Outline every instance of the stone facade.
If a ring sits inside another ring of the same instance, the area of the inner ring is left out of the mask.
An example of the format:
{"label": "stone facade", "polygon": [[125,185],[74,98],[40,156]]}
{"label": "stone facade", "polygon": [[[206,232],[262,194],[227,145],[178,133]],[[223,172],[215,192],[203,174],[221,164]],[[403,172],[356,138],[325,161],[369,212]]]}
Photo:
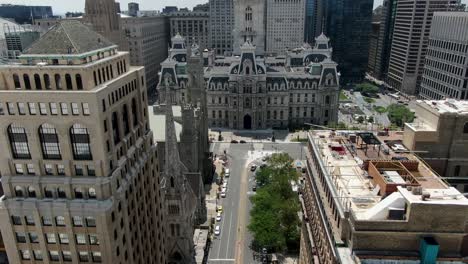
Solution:
{"label": "stone facade", "polygon": [[[205,51],[204,55],[208,125],[212,127],[219,127],[235,129],[253,129],[282,128],[302,126],[307,122],[315,124],[327,125],[337,122],[339,83],[339,77],[336,70],[336,63],[330,60],[332,50],[325,35],[321,35],[316,40],[316,44],[313,48],[307,45],[288,53],[287,57],[274,57],[260,58],[255,55],[256,47],[246,42],[241,49],[241,57],[237,56],[215,59],[212,52]],[[188,80],[186,71],[190,69],[185,67],[186,51],[182,36],[174,37],[169,59],[162,64],[162,75],[169,73],[176,84],[174,102],[178,104],[187,101],[188,91],[187,86]],[[164,99],[164,91],[160,90],[159,96]]]}
{"label": "stone facade", "polygon": [[114,43],[118,45],[119,49],[120,50],[128,51],[128,44],[125,37],[124,33],[122,29],[122,25],[119,13],[121,12],[116,10],[121,8],[119,6],[114,0],[86,0],[85,5],[85,14],[83,17],[83,22],[92,26],[93,30],[97,32],[105,37]]}
{"label": "stone facade", "polygon": [[156,150],[148,124],[146,86],[144,68],[130,66],[128,52],[117,52],[117,46],[78,22],[66,21],[59,23],[28,49],[20,58],[21,65],[10,65],[0,68],[0,77],[3,84],[0,88],[0,147],[4,150],[0,155],[0,172],[4,194],[0,199],[0,228],[4,240],[10,242],[5,245],[10,263],[40,262],[47,263],[55,262],[148,263],[166,263],[164,243],[165,238],[159,168]]}
{"label": "stone facade", "polygon": [[209,43],[209,33],[210,29],[209,18],[209,12],[192,12],[180,11],[178,12],[174,12],[169,14],[170,31],[170,36],[174,36],[179,34],[187,38],[187,45],[193,45],[191,44],[196,43],[204,48],[208,47]]}
{"label": "stone facade", "polygon": [[234,14],[233,49],[234,53],[238,55],[241,51],[240,49],[243,44],[248,41],[256,47],[255,53],[258,55],[263,55],[265,51],[265,15],[266,9],[265,0],[234,0]]}
{"label": "stone facade", "polygon": [[304,41],[304,34],[306,6],[306,0],[266,0],[266,53],[280,54],[284,55],[288,49],[299,47]]}
{"label": "stone facade", "polygon": [[130,60],[132,65],[140,65],[145,67],[145,73],[147,77],[147,85],[149,93],[152,94],[156,92],[156,88],[158,81],[158,73],[160,69],[160,63],[167,58],[169,26],[168,23],[168,18],[163,16],[156,16],[152,17],[134,17],[122,18],[122,25],[126,33],[130,55]]}
{"label": "stone facade", "polygon": [[404,135],[404,145],[411,150],[421,152],[419,155],[435,170],[451,184],[457,188],[461,192],[468,193],[468,150],[465,143],[468,139],[468,105],[466,101],[450,100],[431,101],[417,101],[414,109],[417,119],[412,123],[405,124]]}

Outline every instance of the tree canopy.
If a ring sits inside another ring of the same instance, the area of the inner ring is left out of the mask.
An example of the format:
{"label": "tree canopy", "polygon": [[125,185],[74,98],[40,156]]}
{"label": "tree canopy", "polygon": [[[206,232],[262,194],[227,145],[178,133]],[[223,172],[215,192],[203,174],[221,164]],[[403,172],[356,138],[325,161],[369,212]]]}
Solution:
{"label": "tree canopy", "polygon": [[405,122],[411,122],[413,121],[415,116],[413,112],[410,111],[406,106],[399,104],[392,104],[387,108],[388,116],[388,117],[391,122],[399,127],[402,127]]}
{"label": "tree canopy", "polygon": [[293,166],[293,161],[289,155],[285,153],[271,155],[267,161],[267,166],[259,170],[256,175],[258,186],[256,195],[251,198],[253,205],[251,212],[251,220],[248,229],[253,233],[255,245],[268,248],[274,251],[283,251],[287,249],[297,249],[299,246],[300,232],[300,222],[297,213],[300,209],[297,193],[292,190],[291,181],[298,179],[298,174],[296,170]]}

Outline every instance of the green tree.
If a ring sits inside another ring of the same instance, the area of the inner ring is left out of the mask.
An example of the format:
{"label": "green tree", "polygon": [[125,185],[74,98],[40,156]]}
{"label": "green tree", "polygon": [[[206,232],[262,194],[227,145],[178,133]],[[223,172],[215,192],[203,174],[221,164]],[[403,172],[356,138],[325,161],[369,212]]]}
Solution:
{"label": "green tree", "polygon": [[254,243],[260,247],[266,247],[271,248],[276,251],[283,251],[287,249],[297,249],[300,236],[300,222],[297,213],[300,209],[297,193],[292,190],[291,181],[297,181],[298,177],[298,173],[293,166],[293,161],[289,155],[284,153],[271,155],[267,162],[267,166],[259,170],[256,174],[256,178],[261,186],[257,190],[256,195],[251,198],[253,206],[251,213],[251,220],[248,229],[253,233],[254,239]]}
{"label": "green tree", "polygon": [[387,108],[388,116],[389,120],[394,124],[399,127],[402,127],[405,122],[412,122],[414,119],[414,113],[409,110],[410,109],[405,106],[400,104],[392,104]]}
{"label": "green tree", "polygon": [[359,116],[357,120],[358,123],[362,124],[365,120],[366,119],[362,116]]}
{"label": "green tree", "polygon": [[373,116],[369,116],[367,121],[370,123],[374,123],[374,117]]}
{"label": "green tree", "polygon": [[375,94],[379,92],[379,88],[376,86],[372,84],[368,83],[363,83],[356,85],[356,91],[360,91],[362,93],[371,95]]}

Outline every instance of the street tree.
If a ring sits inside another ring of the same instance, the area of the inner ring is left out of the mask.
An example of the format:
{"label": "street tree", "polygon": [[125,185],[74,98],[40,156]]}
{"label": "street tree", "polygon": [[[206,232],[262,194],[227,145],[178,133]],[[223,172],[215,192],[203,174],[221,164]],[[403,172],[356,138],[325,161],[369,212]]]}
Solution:
{"label": "street tree", "polygon": [[254,238],[254,244],[260,247],[266,247],[276,251],[297,250],[299,244],[300,232],[300,222],[297,213],[300,209],[297,193],[294,192],[291,185],[291,181],[297,181],[298,177],[298,173],[293,165],[293,161],[287,153],[272,154],[267,162],[267,166],[259,170],[255,176],[259,184],[256,195],[251,198],[253,205],[251,212],[251,221],[248,227],[253,234]]}

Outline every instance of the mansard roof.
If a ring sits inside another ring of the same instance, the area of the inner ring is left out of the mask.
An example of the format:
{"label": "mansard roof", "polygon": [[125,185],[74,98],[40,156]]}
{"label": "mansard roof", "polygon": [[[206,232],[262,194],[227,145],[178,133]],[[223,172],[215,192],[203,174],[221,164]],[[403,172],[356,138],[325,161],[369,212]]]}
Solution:
{"label": "mansard roof", "polygon": [[45,54],[76,54],[80,54],[111,47],[116,45],[108,40],[85,25],[78,21],[62,21],[53,26],[53,27],[38,40],[31,45],[31,47],[24,51],[23,54],[33,55],[38,54],[44,55]]}

